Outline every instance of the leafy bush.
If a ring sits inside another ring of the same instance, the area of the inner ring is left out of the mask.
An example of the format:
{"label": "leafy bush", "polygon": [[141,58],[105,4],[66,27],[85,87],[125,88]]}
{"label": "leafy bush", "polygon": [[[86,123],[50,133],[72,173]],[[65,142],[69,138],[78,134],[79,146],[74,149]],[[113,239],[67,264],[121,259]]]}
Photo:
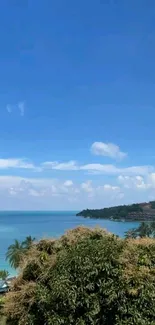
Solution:
{"label": "leafy bush", "polygon": [[151,325],[155,324],[155,240],[151,239],[135,239],[123,240],[102,230],[98,229],[91,230],[86,228],[77,228],[69,232],[57,240],[47,240],[41,241],[32,248],[25,260],[21,274],[15,282],[13,286],[13,290],[7,294],[5,308],[5,312],[12,325],[73,325],[128,325]]}
{"label": "leafy bush", "polygon": [[6,319],[3,314],[3,311],[5,310],[3,310],[5,302],[5,296],[2,296],[1,294],[0,299],[0,325],[6,325]]}

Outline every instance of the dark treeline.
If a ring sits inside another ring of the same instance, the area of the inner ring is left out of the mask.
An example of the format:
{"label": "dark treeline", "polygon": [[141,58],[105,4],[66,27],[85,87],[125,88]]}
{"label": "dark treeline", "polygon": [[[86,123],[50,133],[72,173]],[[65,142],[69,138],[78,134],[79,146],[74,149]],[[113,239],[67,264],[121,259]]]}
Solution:
{"label": "dark treeline", "polygon": [[88,209],[84,210],[77,214],[77,216],[81,216],[86,217],[100,219],[105,219],[120,220],[124,219],[129,220],[155,220],[155,201],[151,201],[153,202],[128,205],[114,206],[114,207],[99,209]]}

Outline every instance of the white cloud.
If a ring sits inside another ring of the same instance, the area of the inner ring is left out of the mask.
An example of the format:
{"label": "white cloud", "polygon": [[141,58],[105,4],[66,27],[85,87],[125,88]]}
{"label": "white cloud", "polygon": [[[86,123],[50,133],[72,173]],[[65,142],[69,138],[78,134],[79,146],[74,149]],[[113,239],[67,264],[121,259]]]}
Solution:
{"label": "white cloud", "polygon": [[82,190],[86,191],[85,192],[93,194],[94,189],[92,185],[92,181],[90,180],[87,181],[82,183],[81,186]]}
{"label": "white cloud", "polygon": [[0,176],[0,190],[4,190],[4,189],[8,191],[9,195],[14,196],[18,196],[18,197],[22,196],[44,197],[61,196],[68,195],[68,197],[79,193],[78,189],[73,183],[71,180],[67,180],[64,182],[59,181],[58,179],[50,178],[46,179],[40,178],[25,178],[13,176]]}
{"label": "white cloud", "polygon": [[113,184],[98,181],[86,180],[83,182],[74,182],[71,180],[63,180],[51,178],[28,178],[13,176],[0,176],[0,209],[14,208],[25,209],[31,209],[32,206],[35,209],[49,209],[70,209],[93,208],[99,208],[122,204],[129,204],[135,202],[148,201],[151,197],[155,197],[155,173],[150,174],[150,175],[143,177],[139,175],[137,176],[130,176],[120,175],[117,179],[113,179]]}
{"label": "white cloud", "polygon": [[155,173],[152,173],[148,175],[147,180],[148,186],[154,189],[155,189]]}
{"label": "white cloud", "polygon": [[14,111],[18,111],[18,114],[20,111],[20,116],[23,117],[25,113],[25,103],[26,102],[22,101],[17,104],[14,105],[10,104],[12,105],[8,104],[6,105],[6,109],[8,113],[12,113]]}
{"label": "white cloud", "polygon": [[119,174],[132,175],[138,174],[143,175],[145,175],[154,170],[155,169],[151,166],[133,166],[129,167],[119,168],[113,165],[100,164],[96,163],[98,164],[90,164],[84,165],[80,167],[81,170],[85,170],[93,174],[100,174],[115,175]]}
{"label": "white cloud", "polygon": [[62,170],[77,170],[79,169],[77,164],[76,161],[72,160],[68,162],[66,162],[60,163],[56,161],[50,161],[42,163],[42,167],[47,169]]}
{"label": "white cloud", "polygon": [[120,174],[129,175],[138,175],[136,174],[145,175],[154,171],[154,167],[150,166],[134,166],[121,168],[114,166],[116,165],[108,164],[93,163],[82,165],[78,164],[76,161],[72,160],[71,161],[65,162],[50,161],[42,163],[41,166],[42,169],[56,170],[67,171],[74,171],[83,170],[88,172],[92,174],[99,174],[116,175]]}
{"label": "white cloud", "polygon": [[24,102],[20,102],[19,101],[18,106],[20,113],[21,116],[24,116],[25,112],[25,103]]}
{"label": "white cloud", "polygon": [[6,109],[8,113],[12,113],[12,106],[8,104],[7,103]]}
{"label": "white cloud", "polygon": [[38,191],[34,189],[29,189],[29,194],[30,196],[39,197],[44,195],[44,191]]}
{"label": "white cloud", "polygon": [[103,184],[105,185],[101,185],[96,187],[96,191],[97,195],[102,195],[103,193],[107,195],[116,195],[120,193],[121,192],[121,188],[119,186],[115,186],[110,184]]}
{"label": "white cloud", "polygon": [[126,176],[120,175],[118,178],[119,183],[124,186],[124,187],[128,189],[133,188],[145,189],[147,185],[144,181],[144,178],[141,176],[136,176],[132,177],[130,176]]}
{"label": "white cloud", "polygon": [[127,156],[127,153],[121,151],[118,145],[113,144],[113,143],[95,142],[94,142],[91,147],[91,152],[95,155],[104,156],[117,159],[122,159]]}
{"label": "white cloud", "polygon": [[116,186],[108,185],[110,184],[106,184],[103,186],[104,190],[109,191],[109,190],[112,191],[120,191],[120,187]]}
{"label": "white cloud", "polygon": [[149,173],[148,179],[150,184],[152,184],[152,186],[155,186],[155,173],[151,173],[150,175]]}
{"label": "white cloud", "polygon": [[24,159],[11,158],[9,159],[0,159],[0,169],[17,168],[29,169],[33,169],[36,167],[31,163],[29,162]]}
{"label": "white cloud", "polygon": [[139,175],[135,176],[125,176],[121,175],[118,177],[118,181],[124,188],[131,189],[143,190],[154,189],[155,187],[155,173],[151,173],[143,177]]}
{"label": "white cloud", "polygon": [[114,165],[110,164],[104,164],[96,163],[81,165],[77,163],[77,162],[73,160],[66,162],[59,162],[53,161],[45,162],[38,166],[30,162],[26,159],[20,158],[10,158],[4,159],[0,158],[0,169],[9,169],[13,168],[20,169],[31,169],[36,172],[43,172],[47,170],[68,171],[85,171],[89,173],[90,174],[94,174],[94,175],[98,174],[109,175],[115,176],[114,175],[135,176],[139,175],[141,176],[145,176],[154,172],[155,168],[152,166],[139,166],[123,167],[119,168]]}
{"label": "white cloud", "polygon": [[43,197],[62,196],[66,196],[67,200],[69,198],[76,197],[82,195],[83,196],[84,191],[88,197],[102,195],[104,192],[109,194],[115,192],[120,192],[120,187],[106,184],[99,186],[94,186],[92,180],[85,181],[80,184],[74,184],[72,180],[67,180],[63,182],[58,179],[50,178],[45,179],[41,178],[25,178],[14,176],[0,176],[0,192],[4,190],[7,191],[10,196],[16,196],[20,197],[31,196],[37,197],[41,196]]}
{"label": "white cloud", "polygon": [[73,184],[72,180],[67,180],[64,182],[64,186],[71,187],[69,186],[73,186]]}
{"label": "white cloud", "polygon": [[85,170],[90,172],[93,173],[98,173],[113,174],[117,173],[117,168],[113,165],[109,165],[96,163],[94,164],[87,164],[80,167],[81,170]]}
{"label": "white cloud", "polygon": [[93,186],[93,184],[92,180],[89,180],[81,184],[81,189],[87,193],[88,195],[88,197],[100,197],[110,195],[112,199],[113,198],[121,194],[121,190],[119,186],[114,186],[110,184],[106,184],[97,186]]}
{"label": "white cloud", "polygon": [[8,189],[9,194],[12,196],[16,195],[17,193],[14,188],[13,189],[12,187]]}

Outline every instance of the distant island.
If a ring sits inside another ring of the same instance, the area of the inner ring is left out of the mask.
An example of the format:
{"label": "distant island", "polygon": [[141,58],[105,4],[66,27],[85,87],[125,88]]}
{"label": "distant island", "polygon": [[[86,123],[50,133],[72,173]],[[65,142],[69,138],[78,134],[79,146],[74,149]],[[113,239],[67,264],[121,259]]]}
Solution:
{"label": "distant island", "polygon": [[147,203],[146,202],[129,205],[123,205],[106,208],[100,209],[87,209],[80,212],[75,215],[80,216],[81,216],[85,218],[106,219],[124,221],[155,221],[155,201],[151,201]]}

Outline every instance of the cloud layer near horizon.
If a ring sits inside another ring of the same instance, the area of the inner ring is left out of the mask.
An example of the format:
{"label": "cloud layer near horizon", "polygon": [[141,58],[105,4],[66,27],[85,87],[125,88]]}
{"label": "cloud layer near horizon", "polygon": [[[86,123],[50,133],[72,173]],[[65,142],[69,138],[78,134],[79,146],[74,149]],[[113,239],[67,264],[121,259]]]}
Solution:
{"label": "cloud layer near horizon", "polygon": [[[120,175],[109,184],[103,181],[97,183],[91,179],[80,182],[69,179],[64,180],[53,178],[32,178],[16,176],[0,176],[0,206],[3,208],[4,203],[8,203],[10,199],[18,201],[19,206],[29,202],[29,200],[35,199],[35,203],[38,203],[37,208],[40,209],[40,204],[44,203],[54,209],[62,207],[62,203],[72,207],[73,206],[77,209],[87,207],[101,207],[120,204],[129,203],[136,201],[151,200],[154,198],[155,188],[155,172],[146,177],[138,176],[122,176]],[[7,205],[6,209],[12,208]],[[55,202],[60,205],[56,207]],[[29,205],[27,207],[29,210]]]}
{"label": "cloud layer near horizon", "polygon": [[[67,208],[102,207],[111,205],[128,203],[146,200],[151,200],[155,198],[155,166],[144,165],[130,166],[124,166],[116,164],[106,164],[99,162],[92,162],[81,164],[75,160],[65,161],[47,161],[39,163],[35,163],[27,159],[19,158],[0,158],[0,169],[2,174],[6,173],[0,176],[0,208],[7,208],[8,204],[11,209],[15,201],[17,205],[28,203],[28,210],[31,206],[30,202],[34,204],[34,208],[45,208],[60,209],[59,204],[63,208]],[[122,152],[119,147],[113,144],[106,144],[102,142],[94,142],[91,147],[92,154],[98,156],[107,156],[111,159],[119,160],[124,158],[128,155]],[[5,175],[8,170],[9,175]]]}

